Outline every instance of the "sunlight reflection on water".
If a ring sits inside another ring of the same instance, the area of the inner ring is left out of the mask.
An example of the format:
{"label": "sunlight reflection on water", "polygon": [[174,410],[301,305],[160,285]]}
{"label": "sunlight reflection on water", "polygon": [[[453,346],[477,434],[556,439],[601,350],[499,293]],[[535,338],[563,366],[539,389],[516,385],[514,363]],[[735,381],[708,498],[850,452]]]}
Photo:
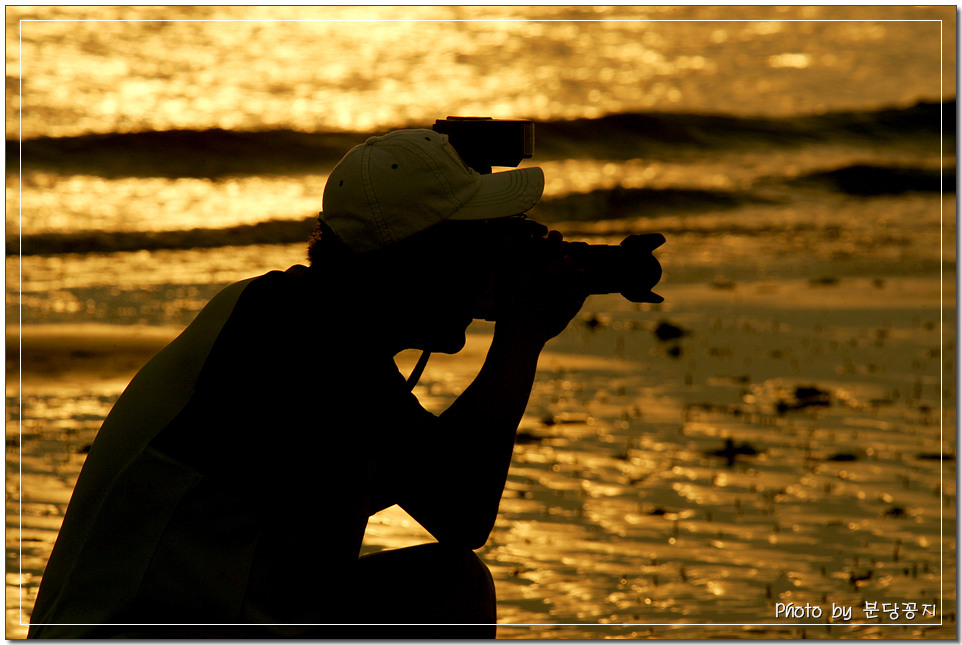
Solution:
{"label": "sunlight reflection on water", "polygon": [[[624,160],[615,140],[598,155],[545,161],[548,198],[618,188],[757,191],[733,212],[716,203],[705,212],[666,210],[602,222],[596,208],[573,209],[571,228],[595,241],[658,228],[674,231],[663,250],[665,306],[639,308],[606,296],[592,299],[582,319],[549,346],[526,414],[495,532],[482,552],[499,586],[501,637],[802,637],[806,630],[793,624],[741,628],[740,624],[772,623],[775,602],[843,603],[860,609],[865,601],[955,604],[955,438],[939,433],[955,425],[953,342],[954,299],[955,237],[955,195],[911,194],[866,199],[796,187],[790,181],[811,171],[860,163],[939,165],[941,151],[853,146],[834,140],[797,149],[737,149]],[[769,7],[778,20],[750,21],[759,9],[732,7],[487,7],[481,22],[477,8],[441,7],[17,7],[8,12],[8,136],[32,136],[174,128],[365,130],[431,123],[439,114],[459,112],[551,120],[635,111],[794,115],[915,103],[945,82],[946,97],[954,93],[954,66],[938,74],[939,44],[928,24],[861,21],[874,7]],[[7,382],[7,636],[22,635],[20,594],[27,614],[86,447],[151,342],[103,358],[79,345],[78,322],[114,325],[122,336],[147,326],[182,327],[223,284],[304,261],[303,244],[7,257],[7,320],[64,325],[62,346],[29,368],[20,401],[16,378]],[[8,175],[7,209],[23,214],[24,232],[181,230],[310,217],[319,209],[325,175],[207,179],[105,178],[37,172],[24,175],[24,194]],[[432,359],[417,392],[428,407],[443,408],[472,380],[491,330],[481,325],[464,356]],[[364,549],[393,548],[423,541],[426,532],[396,508],[373,517]],[[954,635],[955,616],[946,612],[945,627],[864,625],[807,631],[809,636],[942,637]],[[663,318],[690,331],[675,344],[660,342],[652,332]],[[17,22],[50,16],[148,19],[144,22]],[[888,17],[940,16],[939,9],[889,8]],[[856,22],[784,22],[831,15]],[[296,22],[304,16],[356,22]],[[21,222],[11,217],[6,230],[13,239]],[[260,22],[202,22],[241,17]],[[625,17],[636,21],[570,22]]]}
{"label": "sunlight reflection on water", "polygon": [[[16,8],[7,24],[7,41],[23,47],[8,49],[8,61],[25,85],[13,84],[14,100],[8,102],[8,137],[17,135],[18,109],[23,107],[23,136],[181,128],[257,129],[270,128],[370,130],[387,125],[432,121],[438,113],[486,114],[498,117],[546,119],[596,117],[609,112],[659,110],[773,114],[905,102],[926,95],[943,80],[927,61],[939,53],[938,31],[921,22],[867,23],[878,15],[864,7],[556,7],[104,7]],[[919,18],[918,10],[887,6],[886,19]],[[933,48],[921,56],[886,46],[893,41]],[[852,79],[876,78],[870,93]],[[945,86],[954,88],[954,72],[945,70]],[[758,21],[761,12],[779,20]]]}

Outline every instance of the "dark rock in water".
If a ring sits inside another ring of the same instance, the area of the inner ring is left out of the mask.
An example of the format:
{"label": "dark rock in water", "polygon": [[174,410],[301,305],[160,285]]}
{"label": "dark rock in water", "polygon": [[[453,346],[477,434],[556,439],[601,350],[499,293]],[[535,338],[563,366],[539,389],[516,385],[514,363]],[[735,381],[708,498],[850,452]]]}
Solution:
{"label": "dark rock in water", "polygon": [[522,431],[519,431],[516,435],[515,444],[526,444],[539,443],[548,437],[541,436]]}
{"label": "dark rock in water", "polygon": [[779,414],[783,414],[789,411],[803,409],[809,407],[827,407],[831,405],[831,397],[830,392],[814,386],[799,386],[796,387],[791,399],[781,399],[776,404],[776,409]]}
{"label": "dark rock in water", "polygon": [[588,414],[564,412],[556,414],[548,412],[541,419],[541,424],[545,426],[564,425],[575,425],[586,424],[590,422],[590,418]]}
{"label": "dark rock in water", "polygon": [[710,283],[710,287],[721,290],[734,290],[736,286],[734,282],[731,280],[722,276],[716,276]]}
{"label": "dark rock in water", "polygon": [[730,438],[726,438],[723,448],[711,451],[706,451],[704,454],[708,456],[713,456],[725,458],[728,466],[732,466],[738,456],[757,456],[760,452],[750,444],[746,442],[736,445],[734,441]]}
{"label": "dark rock in water", "polygon": [[743,415],[744,411],[740,406],[727,404],[705,403],[688,404],[685,409],[686,415],[686,419],[692,412],[702,412],[710,414],[723,414],[737,417]]}
{"label": "dark rock in water", "polygon": [[842,462],[849,462],[858,460],[858,455],[851,453],[836,453],[826,458],[827,461]]}
{"label": "dark rock in water", "polygon": [[873,570],[869,570],[861,573],[850,572],[849,583],[853,585],[854,587],[858,588],[858,583],[863,582],[870,580],[873,576]]}
{"label": "dark rock in water", "polygon": [[689,334],[690,332],[678,326],[666,321],[661,321],[654,331],[655,335],[660,341],[665,342],[679,339]]}
{"label": "dark rock in water", "polygon": [[942,453],[918,453],[916,456],[917,459],[925,460],[948,461],[955,461],[956,457],[954,454]]}
{"label": "dark rock in water", "polygon": [[807,405],[815,405],[826,406],[830,405],[830,393],[813,386],[798,386],[795,391],[795,397],[798,401]]}
{"label": "dark rock in water", "polygon": [[894,506],[891,508],[886,510],[885,513],[886,516],[896,518],[901,518],[907,516],[907,511],[903,507],[899,506]]}
{"label": "dark rock in water", "polygon": [[610,321],[607,316],[600,315],[595,313],[589,313],[583,320],[584,325],[590,330],[594,330],[600,327],[604,327],[609,325]]}

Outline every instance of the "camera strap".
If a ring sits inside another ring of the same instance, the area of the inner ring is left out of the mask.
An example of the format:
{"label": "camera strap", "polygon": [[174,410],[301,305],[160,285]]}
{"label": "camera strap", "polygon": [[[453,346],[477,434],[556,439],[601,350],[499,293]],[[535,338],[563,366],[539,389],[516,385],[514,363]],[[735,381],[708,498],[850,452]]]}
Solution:
{"label": "camera strap", "polygon": [[431,353],[430,351],[424,350],[418,360],[412,372],[406,382],[409,390],[413,390],[417,383],[430,357]]}

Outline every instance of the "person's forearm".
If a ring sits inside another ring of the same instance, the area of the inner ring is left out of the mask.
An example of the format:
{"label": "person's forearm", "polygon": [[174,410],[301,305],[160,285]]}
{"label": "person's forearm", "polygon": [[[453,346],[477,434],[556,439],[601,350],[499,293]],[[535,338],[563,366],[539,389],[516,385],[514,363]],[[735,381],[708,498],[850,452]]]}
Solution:
{"label": "person's forearm", "polygon": [[446,456],[440,458],[443,475],[430,486],[433,490],[431,503],[419,495],[419,501],[402,505],[439,540],[452,539],[477,548],[483,545],[495,521],[513,450],[517,428],[526,408],[544,341],[522,327],[499,323],[483,366],[474,381],[450,407],[440,415],[440,432],[436,440],[444,446]]}
{"label": "person's forearm", "polygon": [[[498,324],[486,358],[480,372],[472,383],[453,404],[441,415],[441,419],[465,427],[480,423],[490,429],[492,423],[510,437],[513,446],[514,433],[526,407],[534,380],[539,356],[545,343],[535,335],[519,327]],[[490,437],[490,432],[485,432],[485,437]]]}

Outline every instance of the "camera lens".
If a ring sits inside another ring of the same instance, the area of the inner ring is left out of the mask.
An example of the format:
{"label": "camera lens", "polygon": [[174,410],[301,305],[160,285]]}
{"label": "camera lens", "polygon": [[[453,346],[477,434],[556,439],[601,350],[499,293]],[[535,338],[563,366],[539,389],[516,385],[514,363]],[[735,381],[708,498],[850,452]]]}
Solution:
{"label": "camera lens", "polygon": [[564,242],[565,250],[583,269],[589,294],[619,293],[632,302],[661,303],[664,299],[651,291],[662,277],[662,267],[651,252],[666,241],[662,234],[630,235],[618,245],[595,245],[579,242]]}

